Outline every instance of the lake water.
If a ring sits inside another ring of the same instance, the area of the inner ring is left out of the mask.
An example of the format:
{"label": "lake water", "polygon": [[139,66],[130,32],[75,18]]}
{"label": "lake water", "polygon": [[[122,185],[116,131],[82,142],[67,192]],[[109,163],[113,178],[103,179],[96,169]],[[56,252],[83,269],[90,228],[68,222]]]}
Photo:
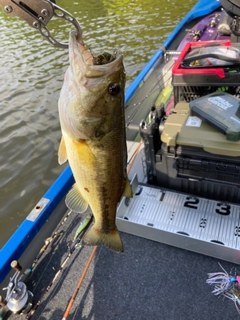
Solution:
{"label": "lake water", "polygon": [[[1,32],[0,59],[0,185],[0,248],[24,219],[65,167],[58,165],[57,158],[58,147],[61,136],[58,115],[57,105],[65,71],[68,65],[68,50],[54,48],[24,21],[18,18],[7,16],[0,8],[0,28]],[[57,0],[57,4],[75,16],[81,24],[83,31],[83,37],[88,47],[94,52],[99,53],[119,49],[123,52],[127,77],[127,87],[137,75],[182,18],[197,1],[193,0],[93,0]],[[50,22],[49,27],[56,35],[58,40],[67,42],[69,32],[72,28],[70,24],[60,19]]]}

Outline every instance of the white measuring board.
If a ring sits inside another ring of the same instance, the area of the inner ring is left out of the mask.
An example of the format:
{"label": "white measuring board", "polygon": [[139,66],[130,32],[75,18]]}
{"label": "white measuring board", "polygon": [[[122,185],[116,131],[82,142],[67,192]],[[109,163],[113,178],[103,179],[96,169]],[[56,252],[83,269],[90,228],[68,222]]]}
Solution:
{"label": "white measuring board", "polygon": [[138,184],[136,177],[132,184],[134,192],[134,199],[123,198],[118,208],[117,215],[117,227],[121,231],[153,240],[178,247],[207,255],[239,264],[240,262],[240,205],[207,199],[158,188]]}

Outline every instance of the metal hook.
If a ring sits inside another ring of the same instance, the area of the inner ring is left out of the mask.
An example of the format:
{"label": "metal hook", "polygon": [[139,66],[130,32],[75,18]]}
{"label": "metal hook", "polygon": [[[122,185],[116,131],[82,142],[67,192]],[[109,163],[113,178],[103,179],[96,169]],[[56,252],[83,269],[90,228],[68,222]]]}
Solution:
{"label": "metal hook", "polygon": [[32,27],[38,30],[43,37],[47,39],[49,43],[59,48],[68,49],[68,44],[61,42],[57,41],[52,35],[47,27],[48,22],[52,19],[53,15],[58,18],[63,19],[69,22],[73,25],[77,32],[77,38],[80,42],[82,35],[82,30],[77,20],[69,13],[65,10],[58,6],[50,0],[13,0],[0,0],[0,5],[3,9],[6,14],[10,15],[17,16],[23,19]]}
{"label": "metal hook", "polygon": [[[81,40],[82,36],[82,30],[79,23],[78,22],[72,15],[65,10],[53,3],[50,4],[53,8],[53,16],[54,16],[58,18],[63,19],[71,23],[75,28],[77,32],[77,39]],[[66,49],[68,48],[68,44],[63,43],[56,40],[51,34],[47,28],[45,24],[40,21],[38,28],[37,28],[43,37],[45,37],[48,41],[50,43],[55,46],[61,48]]]}

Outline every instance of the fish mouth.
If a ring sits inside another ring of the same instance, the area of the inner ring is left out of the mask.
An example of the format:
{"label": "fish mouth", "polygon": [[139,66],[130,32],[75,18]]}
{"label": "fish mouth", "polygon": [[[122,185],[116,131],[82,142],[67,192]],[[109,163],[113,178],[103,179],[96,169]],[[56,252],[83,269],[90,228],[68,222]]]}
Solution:
{"label": "fish mouth", "polygon": [[116,71],[123,66],[123,56],[120,52],[115,51],[111,54],[107,52],[99,55],[95,55],[87,49],[82,39],[83,38],[77,39],[77,35],[76,31],[71,31],[69,38],[69,48],[70,64],[72,68],[76,71],[81,70],[81,75],[89,78],[96,77],[100,77]]}

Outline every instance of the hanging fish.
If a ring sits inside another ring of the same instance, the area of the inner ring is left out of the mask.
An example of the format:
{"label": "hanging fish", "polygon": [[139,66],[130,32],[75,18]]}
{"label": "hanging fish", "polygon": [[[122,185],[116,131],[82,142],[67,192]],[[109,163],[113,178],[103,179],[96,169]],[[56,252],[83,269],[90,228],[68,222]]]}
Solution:
{"label": "hanging fish", "polygon": [[83,238],[83,243],[87,245],[99,245],[103,244],[109,248],[118,252],[123,251],[123,245],[115,223],[117,205],[123,195],[132,198],[132,190],[126,173],[127,159],[125,128],[124,96],[125,74],[122,55],[118,53],[111,55],[105,53],[97,58],[92,55],[85,47],[81,38],[77,40],[75,32],[70,32],[69,49],[70,66],[66,73],[59,101],[59,114],[62,133],[62,138],[59,149],[59,164],[69,161],[76,183],[66,197],[66,204],[69,209],[79,213],[83,212],[90,206],[96,222]]}

